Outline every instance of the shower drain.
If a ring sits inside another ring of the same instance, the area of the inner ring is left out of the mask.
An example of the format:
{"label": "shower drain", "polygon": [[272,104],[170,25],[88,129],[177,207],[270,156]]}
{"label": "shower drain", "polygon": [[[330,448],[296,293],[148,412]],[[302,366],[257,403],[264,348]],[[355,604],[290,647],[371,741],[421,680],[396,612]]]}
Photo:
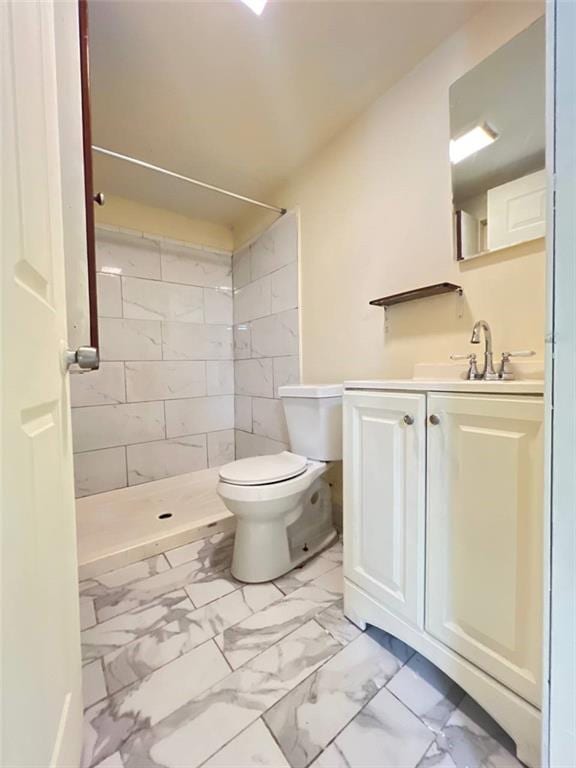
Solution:
{"label": "shower drain", "polygon": [[169,512],[164,512],[166,513],[162,513],[157,516],[159,520],[162,520],[170,518],[174,515],[173,514]]}

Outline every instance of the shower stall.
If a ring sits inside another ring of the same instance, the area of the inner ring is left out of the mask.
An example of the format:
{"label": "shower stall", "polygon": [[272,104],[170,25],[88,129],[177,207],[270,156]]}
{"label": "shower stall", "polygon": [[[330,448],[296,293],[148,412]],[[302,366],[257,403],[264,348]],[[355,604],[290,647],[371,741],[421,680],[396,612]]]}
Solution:
{"label": "shower stall", "polygon": [[289,446],[278,386],[300,382],[298,274],[298,215],[290,212],[238,251],[226,251],[127,227],[100,223],[96,228],[96,269],[101,368],[70,376],[81,577],[87,577],[233,526],[233,520],[215,492],[219,466],[238,458],[282,451]]}

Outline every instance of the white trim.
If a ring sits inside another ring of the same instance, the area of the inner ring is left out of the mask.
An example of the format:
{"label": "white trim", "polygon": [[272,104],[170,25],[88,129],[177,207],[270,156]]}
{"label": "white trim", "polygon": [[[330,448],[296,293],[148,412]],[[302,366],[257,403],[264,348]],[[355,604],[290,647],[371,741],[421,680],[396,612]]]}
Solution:
{"label": "white trim", "polygon": [[550,72],[549,85],[552,91],[549,119],[551,127],[549,166],[552,184],[549,292],[549,325],[553,330],[552,357],[547,371],[550,388],[549,476],[551,537],[550,586],[550,643],[546,659],[549,663],[550,687],[546,713],[545,741],[548,747],[542,763],[553,768],[572,768],[576,763],[576,410],[574,402],[576,382],[576,180],[576,51],[574,44],[576,33],[576,4],[570,0],[549,0],[548,60]]}

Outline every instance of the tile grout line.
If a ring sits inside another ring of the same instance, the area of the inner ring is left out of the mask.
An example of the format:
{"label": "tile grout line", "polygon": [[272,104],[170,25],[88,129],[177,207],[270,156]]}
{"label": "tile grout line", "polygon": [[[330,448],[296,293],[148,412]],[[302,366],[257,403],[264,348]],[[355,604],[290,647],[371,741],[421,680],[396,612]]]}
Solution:
{"label": "tile grout line", "polygon": [[[248,730],[259,720],[263,720],[261,715],[258,720],[254,720],[241,730],[239,733],[232,737],[223,744],[214,752],[206,758],[207,759],[201,762],[196,768],[202,768],[216,755],[222,750],[230,744],[237,738],[244,734]],[[239,765],[237,768],[241,768]]]}
{"label": "tile grout line", "polygon": [[[406,661],[401,663],[397,671],[382,687],[375,691],[375,692],[353,716],[346,723],[329,741],[324,748],[322,748],[320,753],[314,757],[310,763],[307,763],[305,768],[309,768],[307,767],[316,760],[327,750],[329,746],[333,744],[336,740],[349,725],[366,709],[377,695],[382,691],[386,689],[388,685],[404,667],[412,657],[416,651],[413,652]],[[325,663],[315,671],[319,671],[325,664],[332,659],[328,659]],[[358,637],[360,637],[366,633],[365,629]],[[429,743],[424,753],[425,755],[430,746]],[[385,630],[380,630],[391,637],[395,637],[385,632]],[[342,648],[347,648],[351,643],[348,644]],[[413,767],[404,766],[401,768],[411,768]],[[419,764],[416,763],[414,768]],[[391,690],[387,692],[392,693]],[[408,709],[404,704],[403,706]],[[289,762],[288,758],[285,759]],[[411,712],[410,710],[407,711]],[[357,639],[359,638],[354,638]],[[353,642],[355,641],[350,641]],[[330,657],[333,658],[335,657]],[[304,678],[307,679],[309,678]],[[413,714],[415,713],[410,713]]]}
{"label": "tile grout line", "polygon": [[[237,733],[221,745],[204,760],[195,768],[202,768],[202,766],[222,749],[229,744],[242,733],[252,726],[257,720],[261,719],[265,724],[263,716],[274,704],[262,711],[259,716],[238,733]],[[227,675],[197,694],[185,704],[181,706],[186,706],[187,704],[203,695],[212,688],[217,685],[219,685],[224,681],[231,675],[239,671],[241,667],[237,669],[232,669],[230,675]],[[292,634],[297,631],[303,626],[311,621],[315,623],[319,629],[325,632],[327,632],[315,622],[314,618],[312,618],[297,627],[285,636],[270,646],[262,652],[263,653],[267,650],[269,650],[284,640]],[[308,675],[301,681],[296,685],[299,685],[320,669],[338,653],[344,648],[341,648],[333,654],[327,659],[316,669]],[[286,697],[290,692],[294,690],[297,686],[293,686],[295,687],[286,692],[278,701],[280,701]],[[135,735],[132,734],[124,740],[119,746],[119,749],[130,738]],[[217,644],[213,638],[205,642],[213,642],[216,647],[220,650]],[[251,661],[261,655],[261,653],[249,660]],[[167,715],[166,719],[172,715]],[[97,764],[92,768],[97,768]],[[165,666],[172,662],[168,662]],[[219,652],[224,655],[222,651]],[[131,684],[135,686],[135,683]],[[206,643],[200,644],[205,645]],[[284,754],[282,750],[282,754]]]}
{"label": "tile grout line", "polygon": [[[213,635],[202,643],[186,652],[186,654],[182,654],[169,661],[157,668],[159,669],[176,660],[189,653],[197,647],[204,644],[210,640],[213,640],[215,644],[218,648],[224,657],[229,667],[230,667],[233,673],[239,670],[254,659],[258,657],[268,649],[273,647],[302,626],[309,621],[316,621],[316,616],[321,613],[328,608],[332,607],[333,604],[338,601],[339,598],[329,605],[323,608],[311,617],[284,635],[275,642],[263,649],[241,665],[235,669],[231,665],[222,649],[220,649],[215,639],[219,634],[221,634],[228,629],[238,625],[247,619],[261,612],[267,610],[271,606],[278,604],[284,601],[288,596],[288,595],[284,593],[277,587],[276,587],[282,596],[268,605],[260,611],[255,612],[235,623],[230,625],[223,630],[222,629],[222,633],[217,633]],[[227,597],[227,596],[239,591],[241,589],[247,585],[242,585],[236,589],[209,602],[201,606],[196,606],[192,598],[186,590],[186,586],[181,589],[183,590],[173,590],[176,591],[183,591],[193,607],[193,611],[201,610],[223,598]],[[136,638],[123,646],[99,658],[103,659],[111,653],[120,652],[124,648],[143,639],[143,638],[152,633],[147,633],[140,638]],[[173,620],[165,620],[153,631],[156,631],[166,627],[167,624],[172,623]],[[332,637],[329,632],[318,624],[318,627]],[[130,613],[133,611],[129,611],[124,614],[117,614],[117,616],[125,615]],[[335,642],[337,642],[342,645],[339,641],[334,638]],[[305,585],[312,582],[307,582],[303,584],[304,587]],[[152,674],[155,670],[153,670],[148,674]],[[135,608],[134,611],[139,610],[139,608]],[[121,690],[128,686],[123,686]],[[220,571],[215,573],[220,574]],[[225,567],[223,571],[227,570]],[[164,594],[170,594],[169,592]],[[111,617],[113,619],[117,617]],[[269,582],[272,584],[274,582]],[[134,683],[130,683],[129,685]],[[144,676],[147,677],[148,675]]]}
{"label": "tile grout line", "polygon": [[[400,672],[402,668],[388,681],[384,687],[395,699],[423,725],[433,734],[433,740],[436,741],[440,733],[433,730],[423,719],[420,715],[415,712],[393,691],[388,688],[389,684],[395,679]],[[449,713],[445,721],[442,725],[440,731],[442,731],[453,713],[460,708],[460,704],[466,694],[464,691],[464,694],[458,705],[451,711]],[[414,651],[403,667],[406,666],[413,657],[417,655],[418,651]],[[452,678],[446,675],[453,683]],[[431,745],[428,745],[428,749]]]}
{"label": "tile grout line", "polygon": [[[341,646],[338,650],[327,659],[318,669],[311,673],[312,674],[317,671],[326,663],[338,653],[342,650],[343,650],[345,646]],[[220,745],[220,746],[216,751],[214,754],[219,751],[231,741],[239,735],[240,734],[235,734],[229,741],[224,744]],[[213,642],[213,643],[220,652],[221,655],[224,655],[220,649],[218,647],[213,638],[210,639],[205,642]],[[314,619],[310,619],[310,621],[314,621],[314,622],[319,630],[328,634],[328,633],[315,622]],[[208,691],[211,686],[208,686],[207,688],[197,694],[194,698],[203,694],[207,689]],[[130,686],[126,686],[123,688],[116,692],[115,692],[114,696],[121,692],[120,691],[121,690],[125,690],[123,689],[126,688]],[[271,707],[268,707],[257,719],[261,719],[263,714]],[[124,744],[126,740],[124,740],[119,746],[118,748],[120,749],[123,744]],[[136,683],[140,683],[143,681],[137,681],[131,685],[135,685]],[[286,638],[282,638],[276,642],[281,642],[281,641]],[[297,631],[300,627],[298,627],[293,630],[293,631]],[[205,643],[203,643],[195,647],[200,647],[200,645],[205,645]],[[257,721],[252,721],[254,722],[250,723],[248,727]],[[276,643],[271,646],[268,647],[271,648],[275,645],[278,643]],[[238,670],[232,670],[232,674]],[[226,676],[221,680],[225,680],[227,676]],[[305,678],[303,679],[308,679],[308,678],[310,675]],[[167,664],[168,664],[172,662],[167,662]],[[210,756],[206,759],[208,759],[212,756]],[[305,622],[303,623],[308,623],[309,622]],[[288,691],[286,695],[289,693]],[[302,625],[299,626],[303,626],[303,624]],[[291,633],[290,633],[288,634],[293,634]],[[304,682],[302,681],[301,681],[299,682]],[[280,698],[285,698],[283,697],[282,697]],[[244,729],[243,730],[247,730],[245,729]],[[340,643],[339,645],[341,645]],[[192,650],[194,650],[193,648]],[[268,650],[267,648],[266,650]],[[165,666],[164,664],[163,666]],[[155,669],[154,671],[156,671]],[[215,684],[217,684],[216,682]],[[291,690],[293,690],[292,688]],[[110,696],[109,698],[111,698]],[[240,731],[242,732],[244,731]]]}
{"label": "tile grout line", "polygon": [[[259,651],[253,656],[234,669],[234,671],[240,670],[271,648],[281,642],[293,632],[300,628],[305,624],[313,620],[321,630],[331,636],[329,632],[316,621],[316,617],[327,608],[331,607],[341,598],[337,598],[329,605],[324,607],[313,615],[294,628],[290,630],[284,635],[279,638],[275,642]],[[268,582],[275,585],[282,596],[268,606],[252,615],[256,615],[261,612],[266,610],[271,607],[281,603],[288,598],[290,594],[297,591],[297,589],[289,593],[283,593],[281,589],[272,582]],[[312,584],[312,580],[303,584],[302,587]],[[236,626],[246,619],[243,619],[230,627]],[[223,630],[219,635],[227,630]],[[335,642],[340,642],[334,638]],[[251,618],[250,616],[245,618]]]}
{"label": "tile grout line", "polygon": [[[175,661],[208,644],[212,643],[220,653],[222,655],[220,650],[212,637],[192,649],[187,654],[183,654],[175,659],[165,663],[153,670],[142,678],[136,680],[123,686],[113,693],[92,704],[84,710],[84,714],[95,706],[104,702],[108,705],[112,705],[113,701],[119,694],[124,693],[131,687],[137,689],[154,674],[160,670],[165,668]],[[209,685],[205,688],[198,692],[182,706],[186,706],[187,703],[202,695],[212,687],[228,677],[228,675],[226,675],[216,682]],[[117,750],[115,752],[120,750],[125,743],[136,734],[146,729],[143,727],[131,733],[119,742]],[[97,768],[100,762],[108,758],[103,758],[96,763],[92,763],[86,768]],[[170,714],[163,718],[158,723],[170,716]]]}
{"label": "tile grout line", "polygon": [[[184,591],[186,595],[195,610],[198,609],[186,591],[187,584],[182,587],[169,590],[156,598],[148,602],[124,612],[115,615],[102,621],[98,621],[92,626],[98,626],[119,616],[124,616],[143,609],[147,606],[154,605],[164,597],[174,592]],[[188,565],[197,561],[202,562],[196,558],[186,561],[184,561],[175,566],[172,566],[165,553],[157,553],[123,567],[128,567],[135,564],[144,562],[150,559],[159,557],[163,555],[168,563],[169,568],[163,571],[143,577],[142,579],[138,579],[133,582],[129,582],[126,586],[129,586],[137,584],[161,573],[165,573],[171,570],[176,569],[184,565]],[[220,570],[214,572],[215,574],[219,574],[229,569],[229,565],[224,565],[221,572]],[[120,569],[112,569],[111,571],[107,571],[99,575],[107,575],[117,570],[122,570]],[[82,580],[80,584],[86,581],[90,581],[98,578],[98,576]],[[215,598],[214,600],[210,601],[200,608],[207,606],[221,598]],[[79,593],[80,596],[89,597],[90,596]],[[204,539],[199,539],[189,543],[195,543],[195,541],[201,541]],[[96,609],[94,612],[97,619]],[[217,535],[219,534],[211,534],[211,536]],[[168,553],[173,550],[167,550]],[[93,627],[88,627],[85,629],[89,629]],[[209,536],[203,538],[211,538]],[[190,582],[192,585],[194,582]],[[93,596],[91,599],[94,600]]]}
{"label": "tile grout line", "polygon": [[[194,562],[198,562],[201,566],[203,562],[200,558],[193,558],[190,560],[179,564],[179,566],[172,566],[169,561],[166,552],[162,552],[143,559],[134,564],[145,562],[148,560],[160,558],[162,560],[166,563],[168,567],[166,570],[151,574],[143,577],[132,582],[128,582],[124,587],[128,587],[136,585],[141,582],[158,575],[162,573],[166,573],[169,571],[182,565],[186,565]],[[193,611],[200,610],[207,607],[212,604],[234,593],[248,585],[238,582],[239,586],[226,594],[207,602],[200,606],[196,606],[194,602],[186,590],[186,587],[194,584],[193,580],[190,584],[178,589],[169,590],[161,595],[158,596],[158,600],[172,592],[182,591],[186,596],[190,602],[193,608]],[[283,602],[285,600],[289,597],[289,595],[297,591],[302,588],[312,585],[315,579],[310,579],[309,581],[303,582],[294,590],[288,593],[283,593],[281,589],[279,589],[277,585],[272,582],[269,583],[274,586],[278,590],[279,594],[279,598],[266,606],[260,611],[256,611],[252,613],[247,617],[234,624],[230,625],[230,627],[236,626],[236,624],[240,623],[248,618],[268,609],[272,605]],[[157,601],[151,601],[151,602],[143,604],[121,614],[117,614],[103,621],[97,621],[94,626],[98,626],[108,621],[115,619],[120,616],[122,616],[141,610],[147,606],[155,605],[153,604]],[[334,599],[333,603],[325,606],[320,610],[312,617],[304,622],[305,624],[309,621],[315,621],[315,616],[319,613],[321,613],[331,607],[335,603],[342,598],[339,596]],[[222,577],[223,573],[229,572],[229,567],[225,564],[223,564],[221,569],[214,571],[212,575],[217,579]],[[271,648],[275,645],[280,642],[299,627],[296,627],[281,638],[280,638],[262,651],[260,652],[262,653]],[[118,649],[119,650],[142,638],[135,638],[134,641],[131,641]],[[339,563],[335,563],[334,568],[329,571],[326,571],[327,574],[339,567]],[[103,656],[93,660],[94,661],[99,661],[103,664],[102,660],[107,654]],[[167,620],[158,627],[155,629],[160,629],[166,623],[171,623]],[[198,542],[211,538],[211,536],[207,536],[202,539],[197,539]],[[214,549],[215,550],[209,554],[214,554],[214,551],[219,549],[217,545],[214,545]],[[207,639],[205,642],[208,642],[216,637],[216,635],[211,636],[213,637]],[[320,629],[328,634],[330,634],[322,627],[318,625]],[[119,569],[114,569],[107,573],[112,573],[116,570],[122,570],[121,568]],[[250,661],[260,655],[260,653],[253,657],[248,661]],[[320,552],[316,557],[320,558],[322,555]],[[220,648],[217,649],[224,655]],[[87,579],[84,581],[91,581],[91,579]],[[180,547],[176,547],[172,549],[177,549]],[[91,629],[91,627],[87,627],[86,629]],[[219,533],[217,534],[211,534],[214,535],[220,535]],[[218,544],[222,544],[219,541]],[[168,553],[171,550],[167,550]],[[123,567],[129,567],[128,565]],[[85,594],[84,597],[88,597]],[[151,634],[150,632],[145,634]],[[239,670],[242,667],[238,667]],[[204,643],[198,644],[203,645]],[[146,635],[141,636],[145,637]],[[109,652],[113,653],[114,651]],[[225,627],[228,629],[229,627]],[[341,643],[338,644],[342,645]]]}
{"label": "tile grout line", "polygon": [[[203,695],[209,690],[216,685],[218,685],[228,678],[231,675],[239,671],[241,667],[237,669],[233,669],[226,658],[222,650],[218,646],[215,640],[215,636],[214,636],[201,643],[193,648],[185,654],[183,654],[175,659],[167,662],[158,667],[148,674],[141,678],[137,680],[127,684],[112,694],[101,699],[88,707],[85,711],[87,711],[98,704],[100,704],[105,701],[111,704],[113,699],[117,696],[122,692],[124,692],[131,687],[142,686],[140,685],[158,671],[168,666],[179,659],[180,659],[192,652],[210,643],[214,645],[221,656],[223,656],[226,663],[228,667],[230,667],[231,671],[229,675],[226,675],[216,682],[208,686],[204,689],[196,693],[187,703],[181,706],[186,706],[187,704]],[[312,618],[295,628],[290,632],[271,645],[267,648],[252,659],[250,661],[256,658],[266,651],[272,648],[276,645],[284,640],[292,634],[297,631],[303,626],[310,621],[314,621],[314,619]],[[136,731],[125,738],[118,746],[118,752],[127,740],[133,737],[135,733],[137,733],[144,729],[139,729],[139,731]],[[331,656],[324,662],[319,666],[324,666],[324,664],[332,658],[335,654]],[[218,752],[221,747],[220,747],[213,753],[206,759],[208,759]],[[258,719],[271,707],[269,707],[262,712]],[[233,740],[238,734],[237,734],[225,743],[228,743]],[[323,631],[326,632],[321,626],[317,624],[318,628]],[[90,763],[91,767],[99,765],[98,764]],[[164,719],[171,716],[169,713]],[[303,679],[308,679],[309,675]],[[252,725],[254,721],[249,725]],[[281,697],[283,700],[284,696]],[[313,672],[310,674],[314,674]]]}
{"label": "tile grout line", "polygon": [[[274,742],[277,746],[281,753],[284,757],[288,765],[292,766],[292,764],[285,753],[276,736],[269,726],[264,718],[264,713],[262,713],[259,719],[260,719]],[[303,683],[303,682],[309,678],[305,678],[299,685]],[[333,656],[329,658],[334,658]],[[284,698],[286,697],[281,697]]]}

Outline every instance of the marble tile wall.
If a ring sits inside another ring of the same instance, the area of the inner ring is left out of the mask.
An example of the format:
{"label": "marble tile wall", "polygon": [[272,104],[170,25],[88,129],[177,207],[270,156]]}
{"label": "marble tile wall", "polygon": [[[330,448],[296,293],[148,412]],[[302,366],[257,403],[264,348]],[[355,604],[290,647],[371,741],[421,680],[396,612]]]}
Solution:
{"label": "marble tile wall", "polygon": [[[232,264],[229,253],[218,253],[150,235],[107,227],[96,229],[101,366],[97,373],[71,375],[72,414],[75,460],[76,494],[84,496],[218,465],[234,460],[234,386]],[[283,302],[285,287],[276,276],[277,301]],[[261,344],[271,343],[263,335]]]}
{"label": "marble tile wall", "polygon": [[233,255],[234,319],[235,435],[236,458],[273,453],[287,449],[289,444],[287,429],[281,402],[278,398],[278,386],[300,383],[300,366],[299,362],[298,221],[296,214],[291,213],[282,218],[251,244]]}

